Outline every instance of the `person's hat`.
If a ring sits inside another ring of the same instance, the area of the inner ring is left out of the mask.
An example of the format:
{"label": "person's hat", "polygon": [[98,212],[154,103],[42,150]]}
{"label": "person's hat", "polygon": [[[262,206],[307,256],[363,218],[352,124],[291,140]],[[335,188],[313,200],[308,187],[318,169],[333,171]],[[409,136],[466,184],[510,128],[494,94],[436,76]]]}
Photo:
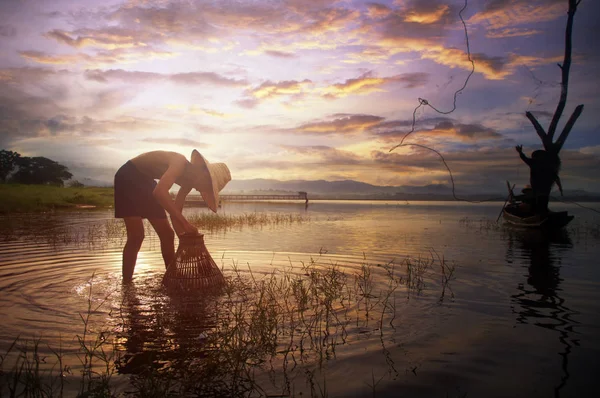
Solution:
{"label": "person's hat", "polygon": [[196,182],[193,188],[200,192],[204,201],[213,212],[217,212],[217,208],[219,200],[219,193],[231,179],[230,171],[225,163],[209,163],[198,151],[194,149],[191,155],[191,164],[195,167]]}

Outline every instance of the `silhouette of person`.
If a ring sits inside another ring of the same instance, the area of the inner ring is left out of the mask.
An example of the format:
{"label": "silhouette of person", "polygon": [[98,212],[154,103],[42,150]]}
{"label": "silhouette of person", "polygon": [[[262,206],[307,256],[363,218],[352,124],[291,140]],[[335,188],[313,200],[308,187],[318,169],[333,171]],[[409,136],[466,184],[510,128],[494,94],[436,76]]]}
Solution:
{"label": "silhouette of person", "polygon": [[523,152],[521,144],[515,147],[521,158],[530,168],[530,182],[533,193],[534,212],[537,214],[544,214],[548,212],[548,203],[551,190],[554,183],[557,183],[562,196],[562,186],[558,174],[560,167],[560,159],[558,155],[544,150],[537,150],[532,153],[531,158],[527,157]]}
{"label": "silhouette of person", "polygon": [[[163,259],[166,267],[173,261],[175,255],[173,227],[179,236],[184,233],[198,233],[197,228],[191,225],[181,213],[186,197],[192,189],[198,190],[209,208],[217,213],[218,193],[231,179],[230,171],[224,163],[210,164],[198,151],[194,150],[189,161],[182,154],[166,151],[153,151],[144,153],[128,161],[116,172],[114,180],[115,218],[123,218],[126,226],[127,240],[123,250],[122,274],[124,282],[131,282],[138,254],[144,239],[143,218],[148,219],[159,237]],[[175,183],[180,186],[176,199],[171,198],[169,191]],[[166,212],[170,215],[173,229],[169,223]]]}

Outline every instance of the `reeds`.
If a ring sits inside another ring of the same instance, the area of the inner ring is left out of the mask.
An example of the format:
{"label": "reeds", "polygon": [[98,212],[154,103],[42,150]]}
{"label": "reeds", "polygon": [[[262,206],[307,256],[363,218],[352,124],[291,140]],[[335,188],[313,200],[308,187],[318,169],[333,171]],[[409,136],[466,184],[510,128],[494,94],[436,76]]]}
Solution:
{"label": "reeds", "polygon": [[[90,320],[106,302],[108,297],[103,298],[99,304],[94,304],[92,292],[94,274],[89,282],[88,303],[86,312],[79,315],[83,324],[83,333],[76,336],[78,343],[78,351],[70,356],[64,353],[60,342],[58,348],[48,347],[52,353],[52,358],[42,353],[40,347],[43,341],[40,337],[29,339],[16,338],[6,351],[4,355],[0,355],[0,397],[58,397],[69,396],[110,397],[114,396],[111,381],[115,368],[114,363],[120,353],[113,344],[112,335],[109,330],[102,330],[95,332],[91,329]],[[78,383],[74,383],[76,379],[69,363],[74,364],[73,355],[81,365]],[[79,383],[79,387],[74,386]]]}
{"label": "reeds", "polygon": [[[382,264],[371,264],[365,260],[357,267],[342,266],[321,256],[305,261],[292,261],[267,273],[256,273],[250,265],[234,262],[228,267],[222,266],[227,280],[220,296],[194,297],[165,296],[156,298],[157,305],[152,305],[154,320],[135,326],[136,319],[123,320],[115,333],[92,327],[90,321],[107,299],[93,300],[92,282],[89,286],[87,308],[81,315],[83,333],[78,335],[77,366],[79,376],[76,388],[78,396],[112,396],[116,392],[111,378],[124,366],[123,350],[133,328],[153,328],[152,333],[162,341],[160,348],[153,348],[145,361],[133,371],[127,391],[133,397],[204,396],[248,397],[253,396],[329,396],[333,390],[326,373],[340,351],[352,344],[371,338],[379,339],[387,369],[384,375],[372,373],[363,382],[374,394],[377,387],[396,377],[402,362],[396,351],[388,346],[395,338],[397,312],[402,305],[441,283],[442,298],[454,274],[454,267],[449,266],[442,256],[432,251],[428,257],[407,258]],[[0,374],[0,396],[67,396],[74,391],[73,358],[64,355],[60,347],[54,353],[53,363],[39,355],[40,338],[32,341],[16,339],[5,355],[0,356],[0,371],[7,370]],[[121,313],[129,312],[122,304]]]}
{"label": "reeds", "polygon": [[[123,221],[119,219],[107,219],[89,222],[79,225],[62,224],[62,220],[40,216],[29,216],[17,214],[9,216],[0,216],[0,241],[29,240],[50,245],[54,247],[66,245],[86,245],[91,248],[105,246],[109,244],[121,244],[127,236]],[[278,226],[309,222],[311,218],[300,214],[260,213],[248,213],[237,215],[198,213],[188,217],[189,222],[203,231],[217,232],[248,227]],[[144,225],[146,236],[151,237],[155,235],[150,223],[145,221]]]}
{"label": "reeds", "polygon": [[188,215],[188,221],[202,230],[214,231],[217,230],[225,230],[247,226],[250,227],[259,227],[269,225],[287,225],[297,223],[302,223],[310,220],[310,218],[301,214],[281,213],[246,213],[237,215],[221,214],[216,214],[205,212]]}

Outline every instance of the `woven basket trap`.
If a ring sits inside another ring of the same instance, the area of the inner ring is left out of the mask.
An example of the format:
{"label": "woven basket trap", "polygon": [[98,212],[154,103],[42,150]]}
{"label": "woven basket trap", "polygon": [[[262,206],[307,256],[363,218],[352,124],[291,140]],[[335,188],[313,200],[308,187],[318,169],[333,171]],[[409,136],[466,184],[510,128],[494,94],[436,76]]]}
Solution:
{"label": "woven basket trap", "polygon": [[224,281],[223,275],[205,246],[202,233],[195,235],[184,235],[179,238],[179,245],[175,257],[174,262],[169,265],[162,282],[169,287],[200,288],[211,288],[220,286]]}

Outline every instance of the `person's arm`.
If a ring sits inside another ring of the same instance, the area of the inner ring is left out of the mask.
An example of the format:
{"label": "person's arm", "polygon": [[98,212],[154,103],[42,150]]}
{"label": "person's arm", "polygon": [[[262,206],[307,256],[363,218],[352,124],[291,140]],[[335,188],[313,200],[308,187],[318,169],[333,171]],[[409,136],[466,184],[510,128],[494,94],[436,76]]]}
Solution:
{"label": "person's arm", "polygon": [[515,148],[519,154],[521,159],[528,165],[531,166],[531,159],[526,156],[523,152],[522,149],[522,145],[519,145],[515,147]]}
{"label": "person's arm", "polygon": [[[190,187],[186,187],[182,186],[179,190],[176,197],[175,202],[175,206],[177,210],[181,213],[187,196],[192,188]],[[178,235],[184,233],[184,229],[180,222],[175,218],[171,216],[171,221],[175,230]]]}
{"label": "person's arm", "polygon": [[160,205],[169,213],[172,221],[175,221],[176,228],[181,228],[183,233],[197,233],[197,228],[193,227],[183,216],[181,210],[177,207],[175,202],[170,198],[169,190],[173,185],[178,177],[182,175],[185,169],[187,161],[183,158],[175,158],[171,161],[167,170],[159,180],[159,181],[153,192],[154,196]]}

